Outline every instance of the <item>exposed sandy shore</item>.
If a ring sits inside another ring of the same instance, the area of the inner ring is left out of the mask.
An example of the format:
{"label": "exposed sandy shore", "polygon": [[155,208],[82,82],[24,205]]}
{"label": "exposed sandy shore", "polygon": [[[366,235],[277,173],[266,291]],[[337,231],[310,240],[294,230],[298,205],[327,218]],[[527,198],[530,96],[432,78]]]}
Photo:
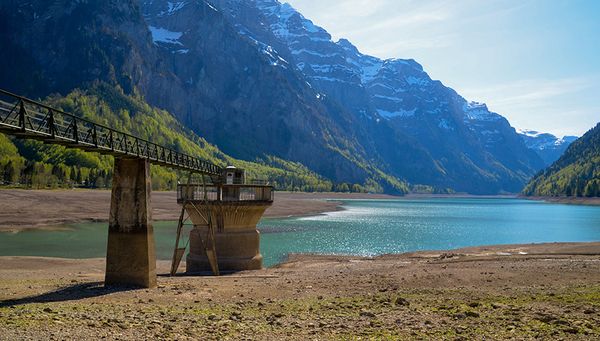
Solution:
{"label": "exposed sandy shore", "polygon": [[570,204],[585,205],[589,205],[600,206],[600,197],[565,197],[543,196],[519,196],[518,199],[543,201],[561,203]]}
{"label": "exposed sandy shore", "polygon": [[[0,230],[5,229],[40,228],[75,223],[108,221],[110,205],[110,191],[90,190],[63,191],[35,190],[5,190],[0,190]],[[405,199],[431,197],[431,195],[411,195],[404,197],[395,197],[387,195],[377,194],[310,193],[286,193],[276,192],[273,206],[265,211],[264,218],[271,218],[310,215],[339,209],[340,202],[335,199]],[[157,221],[173,221],[178,219],[181,211],[181,206],[176,203],[176,192],[152,192],[153,208],[153,219]],[[518,197],[522,199],[577,204],[600,205],[600,198],[558,197]],[[448,195],[447,197],[457,197],[457,195]]]}
{"label": "exposed sandy shore", "polygon": [[[37,190],[0,190],[0,201],[2,208],[0,212],[0,229],[14,229],[48,227],[72,223],[108,221],[110,205],[110,191],[91,190],[61,191]],[[266,210],[264,217],[268,218],[309,215],[338,209],[339,202],[314,199],[376,198],[395,198],[387,195],[367,194],[334,194],[286,193],[275,193],[275,198],[273,206]],[[181,206],[177,204],[176,192],[152,192],[153,208],[153,219],[159,221],[179,220]]]}

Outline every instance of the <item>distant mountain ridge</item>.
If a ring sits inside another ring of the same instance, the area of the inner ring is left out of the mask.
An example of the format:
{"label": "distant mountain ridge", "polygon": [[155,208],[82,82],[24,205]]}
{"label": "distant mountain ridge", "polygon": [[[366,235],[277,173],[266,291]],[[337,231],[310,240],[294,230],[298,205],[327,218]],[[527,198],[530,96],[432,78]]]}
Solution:
{"label": "distant mountain ridge", "polygon": [[561,157],[549,167],[539,172],[524,189],[522,194],[528,196],[568,196],[591,197],[600,197],[600,122],[580,138],[572,143]]}
{"label": "distant mountain ridge", "polygon": [[552,165],[566,150],[571,143],[579,138],[576,136],[564,136],[562,139],[548,133],[542,133],[531,130],[518,130],[519,135],[523,138],[528,148],[535,150],[548,165]]}
{"label": "distant mountain ridge", "polygon": [[290,6],[273,0],[223,0],[187,2],[114,0],[95,2],[63,0],[52,3],[21,0],[0,4],[0,48],[14,52],[1,57],[6,63],[0,63],[0,86],[21,94],[43,97],[54,92],[66,95],[76,88],[84,89],[99,82],[120,89],[126,94],[141,98],[149,104],[169,111],[183,124],[229,155],[243,160],[267,162],[277,159],[300,163],[332,182],[358,183],[368,190],[399,194],[418,189],[435,192],[451,190],[476,194],[492,194],[521,191],[528,179],[545,164],[524,142],[502,116],[489,111],[485,105],[468,101],[440,82],[432,80],[418,63],[412,60],[394,59],[384,60],[362,54],[347,40],[333,41],[325,30],[313,24]]}

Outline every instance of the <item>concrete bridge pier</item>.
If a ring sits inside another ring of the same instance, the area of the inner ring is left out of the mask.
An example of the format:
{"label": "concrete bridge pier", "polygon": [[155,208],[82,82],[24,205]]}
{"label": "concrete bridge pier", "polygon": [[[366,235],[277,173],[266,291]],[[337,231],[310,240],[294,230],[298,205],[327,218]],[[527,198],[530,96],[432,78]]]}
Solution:
{"label": "concrete bridge pier", "polygon": [[109,228],[105,280],[105,285],[118,284],[131,284],[149,288],[157,287],[157,279],[155,249],[152,214],[150,161],[146,159],[128,158],[114,158],[114,171],[109,222]]}

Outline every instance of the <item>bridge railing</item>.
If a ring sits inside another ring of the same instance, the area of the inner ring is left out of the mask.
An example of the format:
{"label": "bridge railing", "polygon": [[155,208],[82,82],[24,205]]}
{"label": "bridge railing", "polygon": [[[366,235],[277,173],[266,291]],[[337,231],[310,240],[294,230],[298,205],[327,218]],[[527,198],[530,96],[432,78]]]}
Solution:
{"label": "bridge railing", "polygon": [[214,164],[137,137],[50,107],[40,103],[0,90],[0,132],[26,138],[40,140],[46,143],[57,144],[122,157],[128,157],[147,158],[153,163],[169,167],[207,174],[216,179],[221,179],[221,168]]}

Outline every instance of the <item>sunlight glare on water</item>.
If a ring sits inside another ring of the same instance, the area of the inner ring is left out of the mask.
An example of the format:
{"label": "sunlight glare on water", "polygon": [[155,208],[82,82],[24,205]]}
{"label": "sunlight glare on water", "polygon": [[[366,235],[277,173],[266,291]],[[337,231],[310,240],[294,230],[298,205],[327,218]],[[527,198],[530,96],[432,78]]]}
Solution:
{"label": "sunlight glare on water", "polygon": [[347,254],[365,256],[423,250],[442,250],[479,245],[554,242],[600,241],[600,207],[568,205],[521,200],[510,198],[433,198],[427,199],[375,200],[344,200],[344,210],[309,217],[278,219],[263,219],[258,227],[262,234],[261,247],[266,264],[277,263],[289,253]]}

